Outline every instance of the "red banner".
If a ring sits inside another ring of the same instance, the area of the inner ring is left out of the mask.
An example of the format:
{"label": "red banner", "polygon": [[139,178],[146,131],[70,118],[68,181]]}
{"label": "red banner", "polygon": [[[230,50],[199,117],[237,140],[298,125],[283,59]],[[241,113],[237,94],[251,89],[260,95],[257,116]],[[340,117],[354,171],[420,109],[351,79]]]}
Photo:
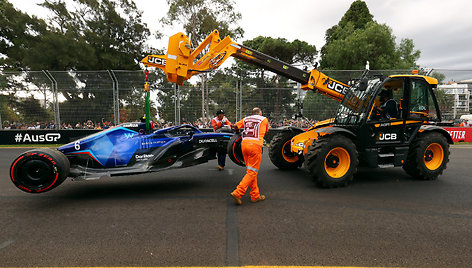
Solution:
{"label": "red banner", "polygon": [[472,142],[472,127],[445,127],[444,129],[449,133],[452,138],[454,142]]}

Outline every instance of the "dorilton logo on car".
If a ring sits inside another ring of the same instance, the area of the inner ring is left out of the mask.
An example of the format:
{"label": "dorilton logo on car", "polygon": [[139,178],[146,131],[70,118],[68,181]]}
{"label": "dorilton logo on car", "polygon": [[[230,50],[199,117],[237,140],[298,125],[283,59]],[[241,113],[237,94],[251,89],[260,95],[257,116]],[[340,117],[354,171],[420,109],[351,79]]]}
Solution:
{"label": "dorilton logo on car", "polygon": [[136,155],[135,157],[136,161],[142,161],[147,160],[155,156],[151,154],[144,154],[142,155]]}
{"label": "dorilton logo on car", "polygon": [[61,138],[61,134],[59,133],[36,134],[34,134],[25,133],[25,134],[20,133],[16,133],[15,138],[15,142],[18,143],[27,143],[27,142],[31,143],[33,142],[37,143],[48,142],[56,142]]}

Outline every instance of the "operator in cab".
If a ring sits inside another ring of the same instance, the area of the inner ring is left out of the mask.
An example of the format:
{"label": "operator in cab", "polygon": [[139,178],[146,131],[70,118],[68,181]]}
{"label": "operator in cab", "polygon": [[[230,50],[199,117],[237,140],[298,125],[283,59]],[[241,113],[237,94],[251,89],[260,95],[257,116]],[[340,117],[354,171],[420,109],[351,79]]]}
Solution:
{"label": "operator in cab", "polygon": [[391,90],[382,90],[379,94],[379,100],[380,102],[378,107],[377,107],[379,114],[379,118],[386,119],[391,119],[398,118],[399,115],[398,106],[397,102],[392,98],[392,95]]}
{"label": "operator in cab", "polygon": [[[216,112],[216,116],[212,120],[212,128],[213,128],[215,132],[221,132],[225,130],[231,130],[231,123],[225,116],[224,111],[220,109]],[[220,171],[224,170],[226,157],[226,151],[219,151],[217,152],[218,164],[218,170]]]}

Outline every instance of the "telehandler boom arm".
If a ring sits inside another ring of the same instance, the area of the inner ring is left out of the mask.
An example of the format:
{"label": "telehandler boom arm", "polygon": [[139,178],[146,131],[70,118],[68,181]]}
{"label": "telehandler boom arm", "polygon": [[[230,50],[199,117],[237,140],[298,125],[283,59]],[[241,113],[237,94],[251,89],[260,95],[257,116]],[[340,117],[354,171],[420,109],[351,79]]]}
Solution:
{"label": "telehandler boom arm", "polygon": [[[307,72],[284,62],[240,44],[233,42],[229,36],[221,40],[218,31],[214,30],[197,48],[192,51],[188,37],[182,33],[177,33],[169,38],[168,50],[166,55],[149,55],[142,59],[142,63],[146,66],[161,68],[166,74],[169,81],[181,85],[192,76],[203,72],[207,72],[217,68],[231,56],[257,66],[268,70],[302,84],[302,89],[316,91],[338,101],[342,100],[346,90],[349,86],[330,78],[321,72],[315,69]],[[209,51],[200,57],[198,57],[207,47]]]}

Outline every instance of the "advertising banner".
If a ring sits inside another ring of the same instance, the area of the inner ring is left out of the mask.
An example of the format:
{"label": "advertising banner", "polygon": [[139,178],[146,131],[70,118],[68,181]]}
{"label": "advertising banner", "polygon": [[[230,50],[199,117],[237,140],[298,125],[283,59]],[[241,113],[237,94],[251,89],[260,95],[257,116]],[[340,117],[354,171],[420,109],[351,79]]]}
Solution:
{"label": "advertising banner", "polygon": [[[74,130],[0,130],[0,145],[18,145],[41,144],[66,144],[86,136],[99,132],[101,130],[83,129],[78,129]],[[451,136],[454,142],[472,142],[472,127],[445,127],[445,129]],[[274,135],[278,133],[278,129],[270,129],[265,138],[266,142],[269,143]],[[201,129],[202,131],[207,132],[212,131],[212,129]]]}
{"label": "advertising banner", "polygon": [[472,142],[472,127],[445,127],[444,129],[449,133],[452,138],[454,142]]}
{"label": "advertising banner", "polygon": [[40,144],[65,144],[78,139],[85,136],[98,132],[100,130],[88,130],[83,129],[79,130],[6,130],[0,131],[0,145],[17,145]]}

